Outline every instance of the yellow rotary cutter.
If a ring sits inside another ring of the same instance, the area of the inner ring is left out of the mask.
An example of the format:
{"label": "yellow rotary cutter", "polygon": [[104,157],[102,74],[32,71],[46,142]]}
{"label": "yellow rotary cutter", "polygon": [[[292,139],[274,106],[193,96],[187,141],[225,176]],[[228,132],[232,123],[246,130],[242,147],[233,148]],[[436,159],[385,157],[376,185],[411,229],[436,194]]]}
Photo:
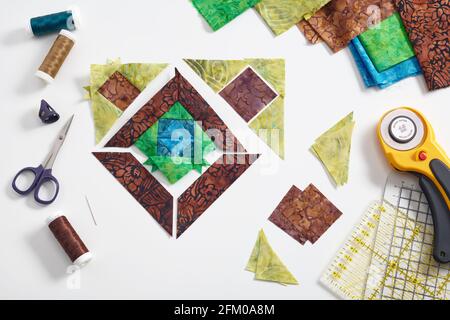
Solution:
{"label": "yellow rotary cutter", "polygon": [[387,112],[379,122],[377,130],[380,143],[389,162],[396,170],[413,173],[419,177],[419,184],[427,198],[431,210],[434,227],[434,244],[433,255],[436,261],[443,263],[450,262],[450,161],[441,147],[437,144],[433,130],[430,124],[420,112],[408,107],[403,107]]}

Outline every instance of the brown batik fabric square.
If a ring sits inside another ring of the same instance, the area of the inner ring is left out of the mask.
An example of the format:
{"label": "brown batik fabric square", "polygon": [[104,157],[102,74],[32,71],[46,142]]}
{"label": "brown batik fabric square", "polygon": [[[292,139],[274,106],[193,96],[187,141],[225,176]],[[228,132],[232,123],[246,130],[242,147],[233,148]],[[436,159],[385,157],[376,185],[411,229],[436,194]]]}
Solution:
{"label": "brown batik fabric square", "polygon": [[177,237],[182,235],[226,190],[248,169],[259,156],[255,154],[239,155],[224,155],[207,169],[178,199],[177,232]]}
{"label": "brown batik fabric square", "polygon": [[93,154],[102,164],[116,179],[147,211],[163,228],[170,236],[172,234],[173,200],[172,196],[148,171],[135,157],[129,153],[109,152],[94,152]]}
{"label": "brown batik fabric square", "polygon": [[[179,101],[193,117],[216,144],[219,149],[225,149],[233,151],[245,152],[245,148],[241,144],[231,132],[223,121],[211,107],[187,80],[175,68],[175,76],[143,106],[139,109],[125,125],[107,142],[106,147],[116,147],[127,148],[134,144],[139,137],[158,120],[161,116],[165,114],[175,102]],[[220,134],[221,141],[218,140],[216,133]]]}
{"label": "brown batik fabric square", "polygon": [[236,78],[230,83],[219,93],[238,114],[247,122],[248,122],[255,116],[278,95],[249,67]]}
{"label": "brown batik fabric square", "polygon": [[127,78],[123,76],[120,72],[116,71],[109,78],[98,90],[103,96],[115,105],[115,106],[123,111],[133,102],[140,93],[140,90],[133,85]]}
{"label": "brown batik fabric square", "polygon": [[[334,53],[346,47],[351,40],[368,29],[370,27],[390,16],[396,11],[392,0],[332,0],[313,15],[307,22],[317,33],[320,38],[331,48]],[[305,30],[304,26],[298,24],[299,30]],[[308,38],[314,38],[313,35],[304,35]],[[312,30],[306,29],[310,32]]]}
{"label": "brown batik fabric square", "polygon": [[269,220],[297,241],[303,245],[307,240],[307,239],[286,217],[283,212],[291,210],[294,206],[295,199],[299,198],[302,192],[302,191],[295,186],[292,186],[291,188],[278,205],[269,218]]}
{"label": "brown batik fabric square", "polygon": [[443,0],[427,1],[421,0],[395,0],[396,7],[403,21],[406,30],[424,74],[428,89],[433,90],[448,87],[450,84],[450,44],[449,31],[450,9],[449,0]]}

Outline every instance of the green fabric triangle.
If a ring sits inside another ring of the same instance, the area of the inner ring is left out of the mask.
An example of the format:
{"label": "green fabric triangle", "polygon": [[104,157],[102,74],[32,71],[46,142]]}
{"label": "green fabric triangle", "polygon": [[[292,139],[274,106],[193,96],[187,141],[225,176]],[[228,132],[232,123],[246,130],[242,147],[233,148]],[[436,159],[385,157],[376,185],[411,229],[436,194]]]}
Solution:
{"label": "green fabric triangle", "polygon": [[353,120],[353,112],[352,112],[323,134],[317,139],[311,148],[311,150],[316,157],[321,161],[337,186],[340,186],[348,182],[348,176],[350,155],[352,134],[355,123]]}
{"label": "green fabric triangle", "polygon": [[91,97],[91,100],[93,116],[95,132],[95,140],[98,144],[102,138],[106,135],[109,130],[120,116],[121,116],[123,112],[99,93],[95,92]]}
{"label": "green fabric triangle", "polygon": [[278,282],[282,284],[298,284],[296,279],[278,257],[269,244],[267,239],[262,229],[261,229],[258,235],[258,237],[246,267],[247,270],[255,273],[255,279],[269,281]]}
{"label": "green fabric triangle", "polygon": [[162,119],[169,119],[188,120],[194,120],[191,114],[183,107],[181,103],[177,101],[174,104],[161,118]]}
{"label": "green fabric triangle", "polygon": [[118,70],[121,74],[125,76],[131,83],[141,91],[143,91],[149,83],[157,77],[169,64],[160,64],[154,63],[150,64],[138,63],[131,63],[129,64],[122,64]]}

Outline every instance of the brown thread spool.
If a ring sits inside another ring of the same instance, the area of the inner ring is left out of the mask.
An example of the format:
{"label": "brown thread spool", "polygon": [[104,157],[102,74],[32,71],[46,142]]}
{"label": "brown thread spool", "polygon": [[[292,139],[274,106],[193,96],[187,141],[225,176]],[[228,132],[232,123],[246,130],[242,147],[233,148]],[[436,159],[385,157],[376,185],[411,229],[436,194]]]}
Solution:
{"label": "brown thread spool", "polygon": [[92,255],[68,220],[65,216],[60,214],[56,214],[48,219],[48,224],[49,228],[57,240],[71,260],[76,266],[82,267],[88,263],[92,259]]}
{"label": "brown thread spool", "polygon": [[61,30],[58,36],[50,49],[41,65],[35,75],[48,83],[52,83],[55,77],[74,45],[76,40],[75,36],[69,31],[65,30]]}

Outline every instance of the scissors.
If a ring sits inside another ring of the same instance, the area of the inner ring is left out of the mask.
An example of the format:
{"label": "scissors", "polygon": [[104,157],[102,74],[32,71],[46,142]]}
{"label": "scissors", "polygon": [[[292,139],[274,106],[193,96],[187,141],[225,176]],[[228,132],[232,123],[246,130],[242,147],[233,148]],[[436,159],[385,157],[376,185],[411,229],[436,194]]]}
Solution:
{"label": "scissors", "polygon": [[427,199],[430,207],[433,220],[434,232],[433,256],[436,261],[443,263],[450,262],[450,159],[436,141],[433,129],[430,124],[420,112],[408,107],[403,107],[389,111],[383,116],[378,125],[377,131],[381,146],[390,164],[397,170],[414,173],[419,179],[419,184]]}
{"label": "scissors", "polygon": [[[34,190],[34,198],[37,203],[44,205],[52,204],[56,198],[59,192],[59,182],[52,174],[52,167],[60,149],[64,142],[72,122],[74,116],[72,116],[62,128],[59,133],[56,140],[53,145],[44,162],[37,167],[26,167],[20,170],[16,175],[12,183],[12,187],[14,191],[21,195],[26,195],[30,193]],[[31,173],[34,175],[34,179],[28,187],[22,190],[17,184],[17,179],[25,173]],[[48,184],[48,183],[53,184],[54,188],[53,196],[49,199],[42,199],[40,196],[40,191],[43,185]]]}

